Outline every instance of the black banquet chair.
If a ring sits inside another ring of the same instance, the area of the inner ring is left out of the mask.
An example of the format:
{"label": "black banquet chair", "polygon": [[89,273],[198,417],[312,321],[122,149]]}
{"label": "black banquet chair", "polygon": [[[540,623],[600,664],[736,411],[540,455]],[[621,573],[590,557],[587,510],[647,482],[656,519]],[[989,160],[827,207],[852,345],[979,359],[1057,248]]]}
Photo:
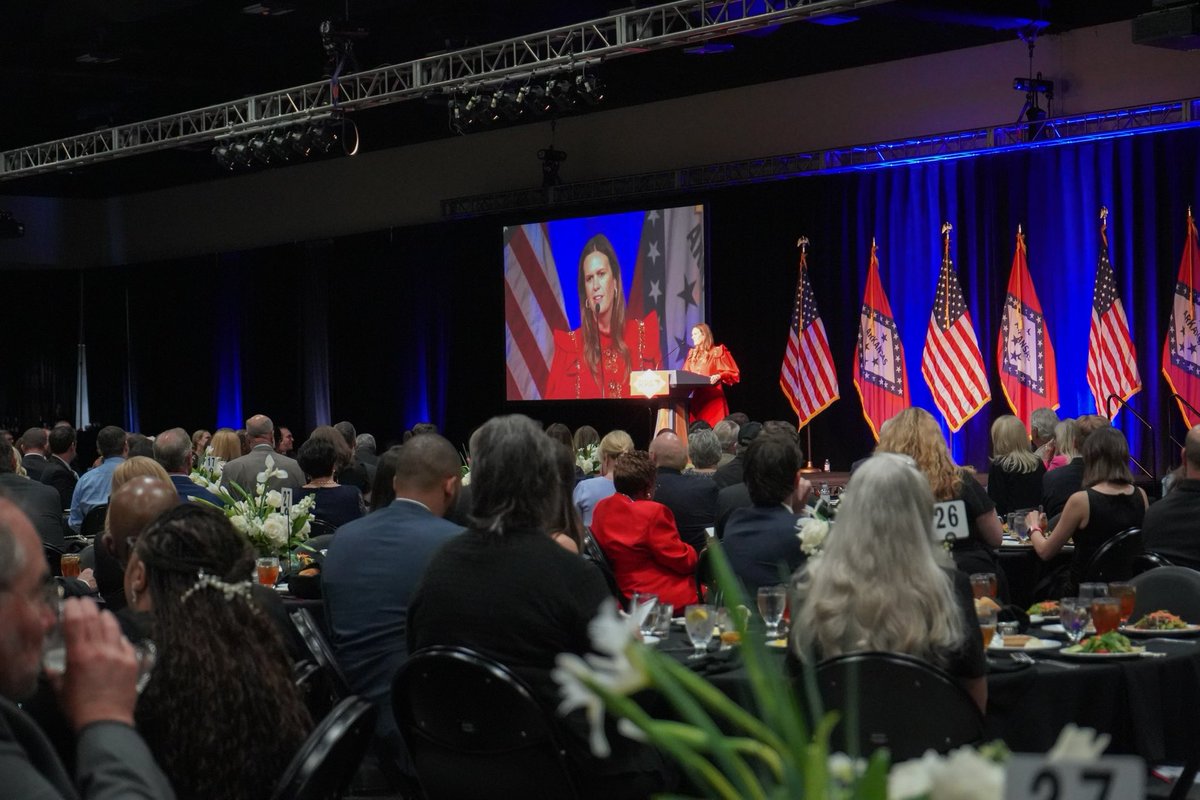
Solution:
{"label": "black banquet chair", "polygon": [[272,795],[272,800],[334,800],[343,796],[369,747],[373,736],[376,712],[372,704],[357,696],[349,696],[344,699],[318,724],[287,767]]}
{"label": "black banquet chair", "polygon": [[412,759],[426,800],[474,800],[485,797],[518,797],[528,800],[567,800],[578,796],[566,766],[565,754],[552,720],[534,698],[528,686],[506,667],[463,647],[430,647],[413,654],[397,672],[392,689],[393,711]]}
{"label": "black banquet chair", "polygon": [[1144,552],[1141,529],[1135,526],[1119,533],[1103,543],[1084,568],[1082,582],[1099,582],[1128,581],[1144,568],[1140,566]]}
{"label": "black banquet chair", "polygon": [[85,515],[81,523],[80,530],[80,535],[93,542],[97,536],[103,532],[107,513],[107,503],[93,508]]}
{"label": "black banquet chair", "polygon": [[1135,606],[1130,618],[1131,624],[1144,615],[1157,610],[1166,610],[1181,617],[1184,621],[1194,624],[1200,623],[1200,571],[1178,566],[1164,566],[1135,576],[1131,582],[1136,588]]}
{"label": "black banquet chair", "polygon": [[[963,745],[981,741],[984,732],[983,718],[975,702],[953,677],[942,670],[912,656],[879,652],[845,654],[823,661],[816,668],[817,686],[826,710],[838,710],[843,715],[832,735],[832,744],[836,749],[857,747],[859,754],[867,754],[880,747],[889,748],[893,763],[920,757],[929,749],[944,753]],[[857,721],[857,742],[847,742],[848,717],[853,714]]]}

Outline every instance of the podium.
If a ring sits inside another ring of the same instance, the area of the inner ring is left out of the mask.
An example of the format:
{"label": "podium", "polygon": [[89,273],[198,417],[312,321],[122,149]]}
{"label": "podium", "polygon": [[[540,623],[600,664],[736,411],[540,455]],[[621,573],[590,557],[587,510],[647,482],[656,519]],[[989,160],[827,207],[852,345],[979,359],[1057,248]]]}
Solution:
{"label": "podium", "polygon": [[711,385],[709,376],[683,370],[640,370],[630,374],[630,396],[656,401],[657,408],[656,421],[651,438],[664,428],[673,429],[687,447],[688,401],[694,388]]}

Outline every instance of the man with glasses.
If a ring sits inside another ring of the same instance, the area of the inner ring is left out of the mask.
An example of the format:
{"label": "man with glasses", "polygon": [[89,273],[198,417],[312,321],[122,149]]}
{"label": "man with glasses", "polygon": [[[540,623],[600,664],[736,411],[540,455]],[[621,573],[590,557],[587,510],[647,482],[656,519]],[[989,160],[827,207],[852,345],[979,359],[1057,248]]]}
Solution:
{"label": "man with glasses", "polygon": [[13,503],[0,497],[0,772],[3,797],[25,798],[145,799],[174,798],[174,793],[132,725],[136,697],[137,664],[132,646],[121,635],[113,615],[99,612],[90,600],[68,599],[62,603],[62,626],[66,649],[66,669],[57,688],[61,704],[77,736],[75,777],[73,781],[43,732],[16,704],[36,691],[44,637],[56,621],[58,595],[32,524]]}

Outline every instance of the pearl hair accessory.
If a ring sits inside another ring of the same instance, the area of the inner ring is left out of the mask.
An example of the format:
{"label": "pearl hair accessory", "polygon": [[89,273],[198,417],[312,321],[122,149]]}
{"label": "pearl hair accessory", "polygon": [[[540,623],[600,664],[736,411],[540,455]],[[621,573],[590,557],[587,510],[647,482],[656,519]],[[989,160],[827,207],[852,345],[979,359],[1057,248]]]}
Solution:
{"label": "pearl hair accessory", "polygon": [[199,570],[196,582],[181,595],[181,602],[185,602],[192,594],[201,589],[206,588],[216,589],[222,593],[227,601],[232,600],[235,595],[250,601],[252,584],[248,579],[234,583],[226,582],[215,576],[207,574],[204,570]]}

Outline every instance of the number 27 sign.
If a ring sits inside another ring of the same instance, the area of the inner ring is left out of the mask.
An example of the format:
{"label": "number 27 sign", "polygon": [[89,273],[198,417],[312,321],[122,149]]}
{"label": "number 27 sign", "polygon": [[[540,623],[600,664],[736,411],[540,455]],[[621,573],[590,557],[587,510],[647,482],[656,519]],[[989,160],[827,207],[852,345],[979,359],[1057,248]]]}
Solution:
{"label": "number 27 sign", "polygon": [[1007,765],[1004,800],[1123,800],[1145,797],[1145,766],[1141,759],[1134,756],[1109,756],[1097,761],[1047,761],[1044,756],[1014,754]]}

